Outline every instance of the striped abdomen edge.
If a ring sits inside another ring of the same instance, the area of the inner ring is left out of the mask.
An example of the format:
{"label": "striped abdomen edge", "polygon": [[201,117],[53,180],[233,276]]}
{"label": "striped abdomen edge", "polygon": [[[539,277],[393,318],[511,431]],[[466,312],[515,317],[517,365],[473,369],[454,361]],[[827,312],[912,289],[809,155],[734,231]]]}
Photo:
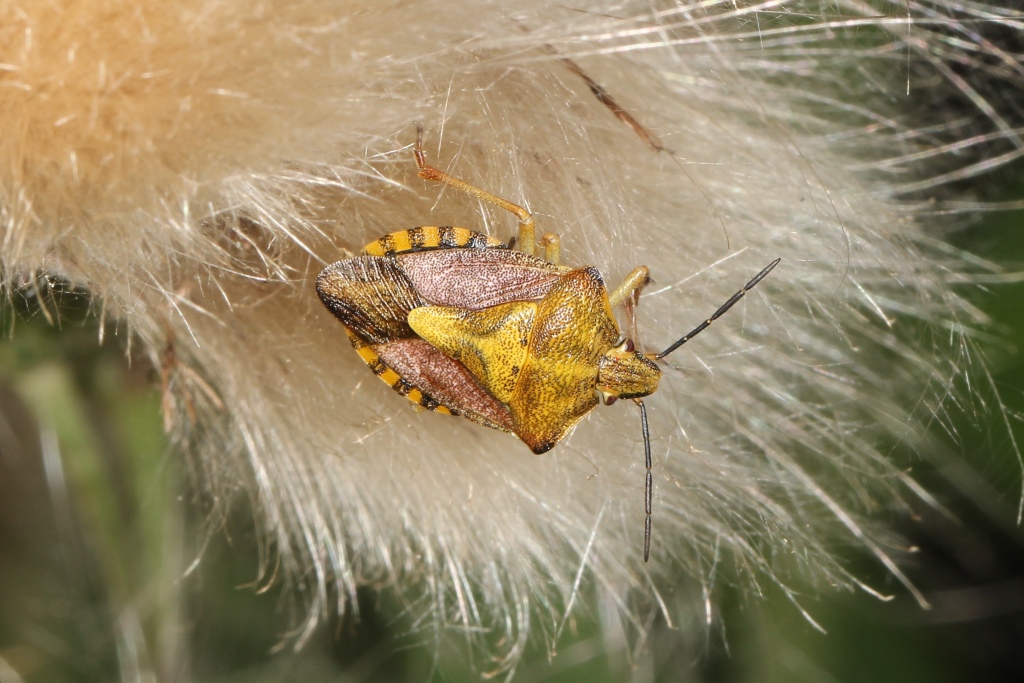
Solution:
{"label": "striped abdomen edge", "polygon": [[486,249],[490,248],[507,249],[507,245],[500,240],[465,228],[447,226],[443,227],[423,226],[395,232],[387,235],[367,245],[363,250],[364,255],[376,256],[395,255],[405,253],[437,249],[460,248]]}
{"label": "striped abdomen edge", "polygon": [[376,352],[371,344],[346,327],[346,331],[354,348],[362,360],[370,367],[371,371],[394,390],[415,404],[428,410],[444,414],[459,415],[458,411],[450,409],[429,396],[405,380],[382,360]]}

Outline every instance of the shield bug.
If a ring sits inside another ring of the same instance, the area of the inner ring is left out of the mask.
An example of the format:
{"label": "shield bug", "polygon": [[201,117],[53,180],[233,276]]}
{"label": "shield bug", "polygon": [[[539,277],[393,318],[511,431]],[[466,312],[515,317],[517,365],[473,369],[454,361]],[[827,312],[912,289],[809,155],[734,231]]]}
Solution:
{"label": "shield bug", "polygon": [[641,399],[657,390],[661,372],[657,363],[708,327],[762,280],[781,260],[773,260],[702,323],[659,354],[638,352],[633,340],[622,335],[611,311],[624,304],[630,311],[650,277],[646,266],[636,268],[610,293],[596,267],[570,269],[559,264],[559,237],[549,233],[536,241],[534,219],[527,210],[426,164],[419,126],[414,155],[422,178],[444,183],[514,213],[520,219],[515,249],[487,235],[459,227],[418,227],[392,233],[367,245],[359,255],[333,263],[320,273],[315,287],[324,305],[344,324],[352,345],[373,372],[400,394],[424,409],[465,417],[481,425],[516,434],[537,455],[550,450],[602,400],[607,406],[619,399],[631,399],[639,406],[646,467],[644,561],[650,553],[652,486],[650,438],[646,410]]}

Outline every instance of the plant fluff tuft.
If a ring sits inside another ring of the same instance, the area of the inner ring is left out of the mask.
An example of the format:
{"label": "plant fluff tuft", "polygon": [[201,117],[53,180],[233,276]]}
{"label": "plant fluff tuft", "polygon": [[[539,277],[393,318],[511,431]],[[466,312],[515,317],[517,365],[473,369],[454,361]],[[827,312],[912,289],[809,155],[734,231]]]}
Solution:
{"label": "plant fluff tuft", "polygon": [[[897,556],[873,540],[871,516],[915,490],[888,454],[895,440],[915,444],[971,369],[965,331],[984,322],[950,287],[979,268],[941,242],[942,231],[975,207],[956,200],[951,183],[990,171],[1022,146],[997,92],[1020,88],[1021,63],[986,38],[987,27],[1020,32],[1011,10],[946,1],[719,3],[590,2],[586,12],[547,2],[275,2],[99,2],[0,8],[0,257],[7,288],[43,273],[87,288],[98,311],[144,349],[163,380],[165,422],[190,455],[198,478],[220,500],[247,495],[282,576],[307,583],[306,634],[328,610],[350,606],[360,585],[415,592],[419,622],[457,631],[494,652],[498,668],[512,666],[530,634],[552,639],[570,612],[592,599],[606,599],[625,623],[647,609],[677,619],[678,598],[667,599],[665,577],[683,572],[694,579],[694,604],[716,583],[721,566],[784,589],[796,574],[847,587],[861,586],[833,552],[845,543],[864,547],[902,581]],[[611,285],[642,263],[653,276],[637,310],[638,349],[655,353],[698,324],[766,263],[781,256],[781,265],[712,328],[666,360],[658,393],[647,400],[654,478],[654,543],[648,565],[642,559],[644,453],[638,411],[629,404],[596,409],[547,455],[533,456],[517,439],[452,417],[417,411],[373,378],[315,292],[314,279],[324,267],[387,233],[417,226],[464,226],[506,241],[516,233],[514,217],[419,177],[413,157],[415,122],[423,122],[430,163],[530,209],[540,230],[560,233],[564,265],[597,267]]]}

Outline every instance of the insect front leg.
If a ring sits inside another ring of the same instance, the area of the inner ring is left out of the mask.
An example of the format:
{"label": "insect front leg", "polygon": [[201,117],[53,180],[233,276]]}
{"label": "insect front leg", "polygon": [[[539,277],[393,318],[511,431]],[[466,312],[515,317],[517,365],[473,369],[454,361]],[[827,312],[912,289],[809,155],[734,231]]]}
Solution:
{"label": "insect front leg", "polygon": [[535,254],[537,245],[535,234],[535,222],[532,214],[522,207],[471,184],[428,165],[422,147],[422,126],[417,122],[417,139],[414,151],[416,162],[419,170],[418,174],[421,178],[437,182],[441,182],[508,211],[516,215],[519,220],[518,240],[518,250],[531,256]]}
{"label": "insect front leg", "polygon": [[635,310],[641,291],[650,282],[649,269],[645,266],[639,266],[629,273],[625,279],[609,295],[609,302],[612,308],[622,304],[626,312],[627,322],[628,337],[638,344],[638,327],[636,321]]}
{"label": "insect front leg", "polygon": [[544,259],[554,265],[560,265],[560,237],[555,233],[546,233],[537,244],[544,247]]}
{"label": "insect front leg", "polygon": [[609,301],[612,309],[628,300],[637,301],[642,290],[650,281],[649,269],[645,266],[639,266],[629,273],[626,277],[609,295]]}

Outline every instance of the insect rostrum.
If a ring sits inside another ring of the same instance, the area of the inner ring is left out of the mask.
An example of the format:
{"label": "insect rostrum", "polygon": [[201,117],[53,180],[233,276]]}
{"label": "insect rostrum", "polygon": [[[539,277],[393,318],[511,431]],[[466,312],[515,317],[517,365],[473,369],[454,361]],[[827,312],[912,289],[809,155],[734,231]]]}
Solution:
{"label": "insect rostrum", "polygon": [[660,354],[642,354],[631,339],[623,338],[612,312],[615,306],[636,298],[649,280],[647,267],[638,267],[610,294],[598,270],[590,266],[572,269],[559,265],[558,236],[547,234],[540,241],[545,258],[537,257],[533,217],[520,207],[426,165],[418,137],[415,155],[423,178],[444,182],[515,213],[520,219],[516,250],[481,233],[458,227],[419,227],[393,233],[365,246],[361,255],[331,264],[318,277],[316,287],[322,302],[345,326],[353,346],[375,374],[413,402],[429,410],[463,416],[485,426],[515,434],[537,454],[551,450],[602,398],[607,405],[621,398],[634,400],[641,409],[646,464],[644,560],[649,558],[652,489],[650,443],[645,409],[640,399],[656,391],[662,371],[656,363],[711,324],[770,272],[780,260],[773,261],[699,326]]}

